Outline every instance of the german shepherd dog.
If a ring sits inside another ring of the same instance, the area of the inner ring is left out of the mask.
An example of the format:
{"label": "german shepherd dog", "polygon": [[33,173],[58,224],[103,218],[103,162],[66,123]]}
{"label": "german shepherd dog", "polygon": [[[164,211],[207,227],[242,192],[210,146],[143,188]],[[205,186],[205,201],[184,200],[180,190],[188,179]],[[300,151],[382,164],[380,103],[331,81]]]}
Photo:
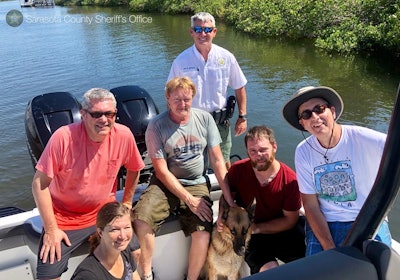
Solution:
{"label": "german shepherd dog", "polygon": [[206,274],[206,279],[212,280],[223,279],[233,280],[240,279],[240,270],[244,262],[244,258],[246,247],[251,235],[251,226],[253,218],[255,205],[250,205],[247,209],[237,206],[230,207],[221,196],[221,206],[223,212],[222,216],[222,220],[224,224],[222,232],[218,232],[216,223],[214,224],[211,236],[211,239],[206,262],[203,272]]}

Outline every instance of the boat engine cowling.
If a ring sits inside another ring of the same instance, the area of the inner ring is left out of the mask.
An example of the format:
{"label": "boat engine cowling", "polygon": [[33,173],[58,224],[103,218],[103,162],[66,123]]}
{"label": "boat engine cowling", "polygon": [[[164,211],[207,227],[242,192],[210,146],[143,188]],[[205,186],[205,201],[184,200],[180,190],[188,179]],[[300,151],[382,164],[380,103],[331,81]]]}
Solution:
{"label": "boat engine cowling", "polygon": [[125,125],[130,128],[135,137],[140,153],[142,154],[146,151],[145,140],[145,132],[150,119],[159,114],[158,109],[152,98],[147,91],[140,87],[135,85],[130,85],[126,86],[115,87],[110,90],[114,95],[117,101],[117,122]]}
{"label": "boat engine cowling", "polygon": [[[40,95],[35,97],[28,103],[25,114],[25,126],[28,149],[34,169],[50,137],[55,130],[62,126],[81,120],[80,110],[81,106],[77,99],[70,92],[53,92]],[[129,85],[114,88],[110,90],[114,95],[117,101],[117,113],[116,122],[123,124],[130,128],[135,138],[139,150],[145,163],[145,167],[141,172],[139,183],[147,183],[153,171],[151,161],[147,156],[147,151],[145,141],[145,133],[149,120],[160,112],[149,93],[139,86]],[[126,169],[122,168],[118,177],[117,185],[117,189],[123,188],[126,173]]]}
{"label": "boat engine cowling", "polygon": [[80,121],[81,119],[80,108],[80,104],[72,94],[68,92],[53,92],[36,96],[28,102],[25,113],[25,128],[27,140],[27,145],[34,169],[41,154],[51,135],[61,126]]}
{"label": "boat engine cowling", "polygon": [[[113,88],[110,90],[114,95],[117,101],[117,117],[116,121],[129,127],[135,138],[139,150],[145,163],[145,167],[141,172],[139,182],[144,183],[148,182],[153,171],[151,161],[147,156],[147,151],[145,141],[145,132],[150,119],[160,113],[154,101],[147,91],[140,87],[135,85],[128,85]],[[124,178],[126,170],[122,169],[120,172],[124,173],[119,178]],[[123,187],[124,182],[120,182],[119,185]]]}

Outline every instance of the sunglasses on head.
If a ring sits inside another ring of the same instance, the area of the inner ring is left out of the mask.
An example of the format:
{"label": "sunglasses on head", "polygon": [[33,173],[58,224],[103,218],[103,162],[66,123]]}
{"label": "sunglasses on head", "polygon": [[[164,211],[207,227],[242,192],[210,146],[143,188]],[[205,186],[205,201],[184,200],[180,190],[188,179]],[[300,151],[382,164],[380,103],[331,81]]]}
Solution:
{"label": "sunglasses on head", "polygon": [[90,114],[91,117],[97,119],[103,116],[103,115],[107,117],[107,118],[111,118],[115,117],[116,113],[116,112],[109,111],[105,112],[91,112],[87,110],[85,110],[86,112]]}
{"label": "sunglasses on head", "polygon": [[191,29],[193,29],[195,33],[202,33],[204,31],[206,33],[211,33],[213,31],[214,27],[206,27],[196,26]]}
{"label": "sunglasses on head", "polygon": [[305,110],[299,114],[299,119],[303,119],[306,120],[310,119],[313,113],[320,114],[324,113],[325,111],[325,109],[329,108],[328,104],[318,104],[320,105],[316,105],[312,110],[306,109],[308,110]]}

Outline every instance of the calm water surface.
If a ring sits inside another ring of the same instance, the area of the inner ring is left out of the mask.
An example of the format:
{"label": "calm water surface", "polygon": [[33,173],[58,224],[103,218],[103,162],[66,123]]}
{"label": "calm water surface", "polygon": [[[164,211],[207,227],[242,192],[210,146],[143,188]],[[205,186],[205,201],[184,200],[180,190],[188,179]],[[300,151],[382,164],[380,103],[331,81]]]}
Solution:
{"label": "calm water surface", "polygon": [[[110,88],[123,85],[136,84],[147,90],[153,97],[161,110],[165,108],[163,89],[172,61],[181,51],[193,43],[188,33],[189,16],[173,16],[153,14],[133,14],[120,9],[59,7],[49,8],[20,8],[18,1],[0,2],[0,106],[2,121],[0,128],[0,207],[13,205],[28,209],[34,206],[30,186],[33,174],[33,170],[25,143],[24,113],[28,100],[39,94],[57,91],[68,91],[78,97],[92,87]],[[291,42],[253,38],[235,31],[230,27],[218,22],[218,34],[214,42],[234,52],[249,82],[247,86],[248,98],[248,126],[266,124],[274,129],[278,142],[278,158],[293,167],[293,156],[295,147],[302,138],[301,134],[287,125],[281,114],[282,105],[298,88],[309,85],[324,85],[334,87],[342,96],[345,103],[345,111],[341,118],[343,123],[360,124],[383,132],[387,131],[398,84],[400,70],[390,60],[355,57],[343,57],[329,56],[316,50],[308,42]],[[5,21],[6,13],[13,9],[23,11],[24,23],[18,27],[10,27]],[[234,153],[244,157],[243,136],[234,139]],[[397,202],[390,215],[393,224],[400,224],[400,208]],[[400,231],[392,227],[396,238],[400,240]]]}

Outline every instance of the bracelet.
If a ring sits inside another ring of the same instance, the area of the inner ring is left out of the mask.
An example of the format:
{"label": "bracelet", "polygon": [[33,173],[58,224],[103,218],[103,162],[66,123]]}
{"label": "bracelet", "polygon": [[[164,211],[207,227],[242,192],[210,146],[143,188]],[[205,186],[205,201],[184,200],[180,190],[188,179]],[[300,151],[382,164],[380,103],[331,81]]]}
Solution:
{"label": "bracelet", "polygon": [[246,121],[247,121],[247,119],[246,115],[239,115],[238,118],[242,119]]}

